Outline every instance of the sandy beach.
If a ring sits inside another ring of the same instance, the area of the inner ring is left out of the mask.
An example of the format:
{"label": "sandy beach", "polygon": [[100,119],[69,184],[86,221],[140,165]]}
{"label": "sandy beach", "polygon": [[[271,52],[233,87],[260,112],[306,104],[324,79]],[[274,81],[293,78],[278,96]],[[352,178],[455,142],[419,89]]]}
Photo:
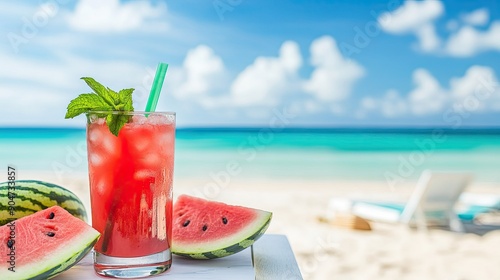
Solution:
{"label": "sandy beach", "polygon": [[[224,188],[214,189],[203,188],[208,182],[200,180],[175,180],[175,196],[182,194],[198,194],[214,200],[272,211],[274,216],[267,233],[285,234],[288,238],[295,254],[304,279],[455,279],[465,280],[500,279],[500,231],[492,231],[482,236],[469,233],[462,234],[439,230],[418,231],[402,225],[371,222],[372,231],[362,231],[339,227],[327,222],[320,222],[317,217],[328,216],[328,203],[331,197],[349,197],[405,201],[411,192],[414,182],[408,182],[405,186],[390,190],[384,182],[342,181],[320,181],[248,180],[240,178],[233,178]],[[25,172],[22,179],[38,179],[60,184],[74,191],[88,207],[89,201],[88,185],[86,175],[82,174],[58,178],[49,172]],[[500,193],[500,186],[478,183],[471,186],[467,191],[479,193]]]}

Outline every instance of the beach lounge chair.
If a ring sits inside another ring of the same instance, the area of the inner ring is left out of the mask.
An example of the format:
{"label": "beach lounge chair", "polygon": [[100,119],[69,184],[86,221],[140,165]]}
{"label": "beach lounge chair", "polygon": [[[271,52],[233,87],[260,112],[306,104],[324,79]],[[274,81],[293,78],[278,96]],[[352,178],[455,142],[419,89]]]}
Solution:
{"label": "beach lounge chair", "polygon": [[[465,217],[469,219],[474,216],[474,213],[463,212],[458,215],[454,210],[455,205],[462,193],[465,189],[472,179],[472,175],[467,173],[443,172],[438,172],[424,171],[418,181],[414,190],[406,204],[390,203],[358,200],[334,199],[330,201],[329,209],[333,211],[343,209],[344,211],[347,209],[353,214],[366,219],[375,221],[392,222],[399,222],[418,227],[445,227],[455,231],[463,232],[464,228],[460,218]],[[481,209],[476,209],[473,211],[478,211]]]}

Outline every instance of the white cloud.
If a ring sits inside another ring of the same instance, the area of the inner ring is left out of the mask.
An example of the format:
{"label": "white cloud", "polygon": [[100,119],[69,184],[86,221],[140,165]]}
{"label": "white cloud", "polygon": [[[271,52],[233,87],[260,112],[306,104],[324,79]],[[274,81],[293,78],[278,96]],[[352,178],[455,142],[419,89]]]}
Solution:
{"label": "white cloud", "polygon": [[382,28],[387,32],[395,34],[400,34],[414,31],[434,20],[443,14],[444,10],[443,4],[440,1],[427,0],[423,1],[405,1],[405,3],[393,12],[388,12],[383,14],[378,18]]}
{"label": "white cloud", "polygon": [[70,71],[61,67],[59,65],[45,61],[9,55],[0,52],[0,60],[2,64],[9,67],[0,67],[0,78],[14,81],[18,81],[21,83],[35,83],[41,86],[56,87],[66,89],[71,88],[72,84]]}
{"label": "white cloud", "polygon": [[365,97],[361,99],[360,106],[356,113],[356,117],[361,118],[365,118],[368,113],[373,112],[380,110],[380,113],[384,116],[390,118],[394,118],[408,113],[408,103],[396,90],[392,90],[392,89],[387,91],[385,95],[378,99],[373,97]]}
{"label": "white cloud", "polygon": [[446,26],[447,30],[453,32],[445,42],[443,43],[437,34],[435,29],[435,20],[444,14],[444,7],[442,1],[427,0],[422,1],[406,1],[395,11],[382,14],[378,19],[381,27],[385,32],[398,35],[405,34],[413,34],[417,37],[419,45],[419,49],[426,52],[437,54],[443,54],[458,57],[469,57],[481,52],[492,50],[500,51],[500,21],[496,21],[492,23],[488,30],[482,31],[475,29],[474,26],[482,26],[487,24],[489,20],[489,11],[485,8],[478,9],[467,14],[462,15],[460,18],[465,25],[459,28],[459,22],[455,19],[448,20]]}
{"label": "white cloud", "polygon": [[379,98],[371,97],[366,97],[361,100],[356,115],[361,118],[365,117],[369,112],[378,112],[387,117],[396,117],[404,115],[429,115],[442,113],[448,108],[458,111],[462,111],[466,110],[471,111],[481,110],[494,111],[500,111],[500,87],[499,82],[492,68],[483,66],[474,65],[469,68],[463,76],[451,78],[449,88],[443,88],[435,78],[426,69],[416,69],[413,73],[413,79],[415,86],[407,95],[407,97],[402,97],[394,90],[390,90],[383,96]]}
{"label": "white cloud", "polygon": [[477,106],[474,106],[476,110],[485,110],[489,109],[498,110],[495,105],[500,104],[500,89],[498,80],[492,68],[488,67],[475,65],[469,68],[463,77],[457,78],[452,78],[450,81],[450,94],[456,104],[463,104],[469,102],[477,103]]}
{"label": "white cloud", "polygon": [[294,84],[298,81],[297,72],[302,64],[302,58],[299,49],[298,44],[292,41],[288,41],[283,43],[280,49],[279,57],[257,57],[254,62],[240,73],[233,82],[230,88],[232,103],[238,106],[265,105],[272,105],[276,103],[279,96],[289,89],[294,89]]}
{"label": "white cloud", "polygon": [[[45,59],[32,58],[25,58],[21,56],[12,56],[6,55],[0,51],[0,61],[8,66],[0,68],[0,102],[3,106],[2,116],[10,116],[19,115],[14,119],[7,117],[0,118],[0,125],[22,124],[59,125],[70,125],[81,124],[82,120],[65,120],[64,116],[67,104],[80,93],[91,91],[79,78],[83,76],[92,76],[107,86],[116,89],[128,87],[133,87],[137,89],[142,77],[147,75],[146,69],[136,64],[119,60],[99,60],[64,54],[60,54],[57,60],[46,61]],[[11,98],[11,94],[15,94],[15,98]],[[135,94],[135,98],[139,97]]]}
{"label": "white cloud", "polygon": [[157,19],[166,14],[166,6],[160,4],[156,6],[151,5],[148,0],[132,1],[122,3],[118,0],[108,0],[104,1],[98,0],[80,0],[76,6],[75,11],[71,14],[67,15],[67,20],[70,26],[76,30],[102,33],[117,32],[123,32],[140,29],[145,30],[154,25],[148,25],[148,20]]}
{"label": "white cloud", "polygon": [[417,37],[420,41],[420,49],[424,51],[432,51],[438,49],[441,43],[439,38],[436,33],[435,28],[432,24],[426,24],[416,30],[415,33]]}
{"label": "white cloud", "polygon": [[489,13],[488,9],[484,8],[483,8],[470,12],[472,13],[465,14],[461,16],[461,19],[466,23],[470,25],[478,26],[482,26],[486,24],[489,20]]}
{"label": "white cloud", "polygon": [[412,111],[415,115],[423,115],[436,113],[441,111],[445,105],[446,99],[446,95],[444,91],[439,84],[439,83],[427,70],[423,69],[416,69],[413,73],[413,81],[416,86],[409,94],[408,98],[410,107]]}
{"label": "white cloud", "polygon": [[65,120],[64,118],[66,107],[69,101],[65,99],[64,91],[54,88],[50,89],[38,86],[15,83],[0,83],[0,104],[2,104],[2,118],[0,118],[0,126],[14,126],[21,125],[28,126],[39,125],[44,126],[57,124],[60,125],[68,125],[80,123],[82,127],[85,121],[80,119],[76,120]]}
{"label": "white cloud", "polygon": [[404,99],[400,96],[398,92],[394,90],[389,90],[385,95],[382,101],[381,106],[382,114],[387,117],[393,118],[404,114],[408,112],[408,106]]}
{"label": "white cloud", "polygon": [[[199,104],[206,108],[215,108],[245,107],[251,108],[252,112],[258,107],[274,106],[283,100],[283,94],[295,94],[303,90],[311,95],[307,97],[303,96],[302,101],[303,109],[313,114],[327,109],[337,114],[341,113],[341,108],[334,103],[346,99],[349,95],[353,85],[364,73],[363,67],[354,62],[343,58],[333,38],[325,36],[314,41],[311,45],[311,62],[315,68],[309,80],[302,80],[297,73],[303,63],[298,44],[292,41],[286,41],[281,45],[278,57],[257,57],[254,62],[237,75],[231,83],[227,83],[227,74],[222,59],[215,54],[211,48],[201,45],[189,51],[181,68],[172,68],[169,73],[169,82],[166,87],[179,100],[188,100]],[[329,104],[323,102],[328,100]]]}
{"label": "white cloud", "polygon": [[324,36],[313,41],[310,49],[312,58],[311,62],[315,69],[312,73],[310,79],[304,82],[303,88],[307,93],[311,94],[320,101],[336,102],[344,100],[348,97],[355,82],[361,78],[364,74],[364,68],[354,61],[344,58],[338,48],[336,41],[331,36]]}
{"label": "white cloud", "polygon": [[[0,61],[9,67],[0,67],[0,79],[3,79],[25,85],[35,85],[44,88],[48,88],[68,91],[80,88],[84,83],[78,79],[84,76],[92,76],[98,79],[106,78],[107,85],[111,87],[125,86],[132,87],[136,85],[140,78],[147,74],[146,69],[137,64],[122,60],[106,60],[83,57],[62,53],[58,54],[58,58],[49,62],[48,60],[30,57],[16,56],[7,55],[0,51]],[[133,84],[124,83],[124,81],[135,83]]]}
{"label": "white cloud", "polygon": [[469,26],[464,26],[455,34],[451,35],[445,47],[445,52],[450,55],[461,57],[469,57],[481,52],[492,50],[500,51],[500,21],[494,21],[486,31],[481,31]]}
{"label": "white cloud", "polygon": [[215,54],[211,48],[205,45],[199,45],[196,48],[189,50],[183,63],[182,68],[174,69],[169,74],[169,79],[173,86],[172,93],[177,99],[189,99],[195,102],[202,102],[222,84],[225,73],[225,67],[221,58]]}
{"label": "white cloud", "polygon": [[416,35],[419,40],[420,48],[424,51],[431,51],[436,49],[439,47],[440,41],[435,31],[433,22],[444,13],[444,7],[441,1],[426,0],[424,1],[407,1],[395,11],[382,14],[378,19],[381,27],[385,32],[393,34],[405,34],[412,33]]}
{"label": "white cloud", "polygon": [[322,107],[316,102],[312,100],[308,100],[301,104],[297,104],[297,106],[304,105],[300,107],[301,108],[303,107],[304,110],[309,113],[314,114],[312,113],[317,113],[322,111]]}

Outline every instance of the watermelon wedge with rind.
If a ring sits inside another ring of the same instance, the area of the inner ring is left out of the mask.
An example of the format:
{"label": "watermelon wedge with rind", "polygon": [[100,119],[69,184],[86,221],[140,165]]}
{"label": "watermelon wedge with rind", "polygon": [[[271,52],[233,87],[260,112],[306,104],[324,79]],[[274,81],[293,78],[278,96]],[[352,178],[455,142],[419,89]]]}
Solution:
{"label": "watermelon wedge with rind", "polygon": [[272,216],[271,212],[246,207],[230,205],[219,202],[212,201],[181,194],[174,205],[173,220],[173,231],[172,252],[175,254],[196,259],[210,259],[224,257],[238,252],[250,246],[258,239],[262,236],[269,226]]}
{"label": "watermelon wedge with rind", "polygon": [[[97,231],[59,206],[54,206],[14,221],[0,228],[0,268],[2,279],[49,279],[68,269],[79,261],[90,251],[100,235]],[[14,263],[9,263],[10,259],[5,259],[14,251]],[[9,242],[10,238],[14,240],[13,244]]]}

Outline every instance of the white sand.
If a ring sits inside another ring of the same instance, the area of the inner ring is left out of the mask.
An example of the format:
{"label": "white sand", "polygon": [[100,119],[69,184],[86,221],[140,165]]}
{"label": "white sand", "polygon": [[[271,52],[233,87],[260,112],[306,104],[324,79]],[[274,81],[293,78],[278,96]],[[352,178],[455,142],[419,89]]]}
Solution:
{"label": "white sand", "polygon": [[[267,232],[287,235],[305,279],[448,279],[452,280],[487,279],[500,279],[500,231],[493,231],[481,237],[473,234],[460,234],[439,230],[431,230],[424,232],[413,230],[401,225],[371,223],[373,231],[359,231],[342,228],[318,221],[317,217],[326,214],[329,198],[336,197],[379,198],[386,200],[405,200],[411,192],[412,181],[406,186],[396,189],[390,189],[382,182],[323,182],[259,180],[251,181],[234,177],[226,187],[217,189],[205,187],[209,182],[201,180],[175,180],[174,195],[196,193],[205,195],[212,199],[266,210],[273,212],[273,220]],[[50,173],[32,172],[24,172],[21,179],[36,179],[49,181],[69,188],[82,198],[85,204],[89,206],[88,182],[85,174],[78,174],[70,177],[58,178]],[[469,190],[475,192],[500,193],[500,185],[475,184]]]}

